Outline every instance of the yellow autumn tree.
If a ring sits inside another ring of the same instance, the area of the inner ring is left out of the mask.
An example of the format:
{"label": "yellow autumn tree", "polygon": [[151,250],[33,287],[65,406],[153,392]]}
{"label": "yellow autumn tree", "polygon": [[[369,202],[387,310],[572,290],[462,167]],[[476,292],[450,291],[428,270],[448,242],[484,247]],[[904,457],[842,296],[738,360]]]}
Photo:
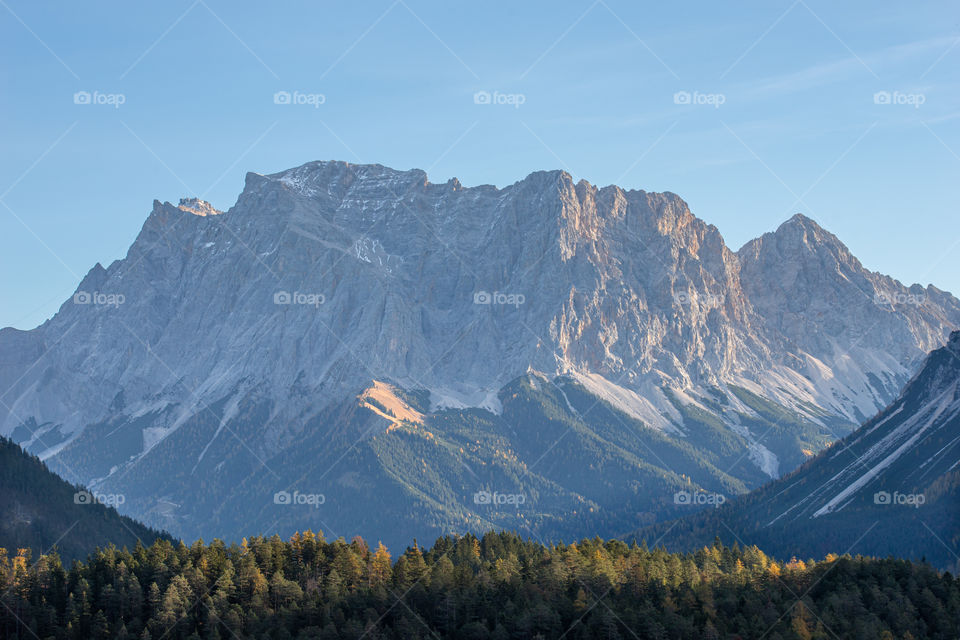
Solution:
{"label": "yellow autumn tree", "polygon": [[387,549],[382,542],[379,542],[376,551],[373,555],[369,567],[369,583],[372,588],[383,588],[387,586],[391,578],[392,570],[391,556]]}

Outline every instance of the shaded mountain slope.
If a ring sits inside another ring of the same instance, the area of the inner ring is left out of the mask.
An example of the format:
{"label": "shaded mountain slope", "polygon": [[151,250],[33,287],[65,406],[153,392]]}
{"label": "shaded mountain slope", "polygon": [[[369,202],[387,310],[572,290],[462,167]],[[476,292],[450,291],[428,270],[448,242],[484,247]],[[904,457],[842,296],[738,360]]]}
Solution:
{"label": "shaded mountain slope", "polygon": [[960,568],[960,332],[954,332],[947,345],[932,352],[917,375],[905,387],[898,399],[845,439],[839,441],[794,472],[720,508],[642,530],[636,535],[650,539],[661,538],[671,548],[690,548],[709,543],[715,536],[758,546],[781,555],[816,556],[823,553],[848,551],[881,556],[923,557],[941,567]]}
{"label": "shaded mountain slope", "polygon": [[98,547],[104,548],[111,544],[132,549],[139,542],[146,546],[158,539],[171,539],[167,534],[147,527],[132,519],[121,515],[111,505],[123,502],[123,496],[98,494],[70,485],[53,473],[36,457],[25,452],[16,444],[5,438],[0,438],[0,546],[13,554],[22,548],[30,549],[34,558],[55,548],[63,560],[83,559]]}

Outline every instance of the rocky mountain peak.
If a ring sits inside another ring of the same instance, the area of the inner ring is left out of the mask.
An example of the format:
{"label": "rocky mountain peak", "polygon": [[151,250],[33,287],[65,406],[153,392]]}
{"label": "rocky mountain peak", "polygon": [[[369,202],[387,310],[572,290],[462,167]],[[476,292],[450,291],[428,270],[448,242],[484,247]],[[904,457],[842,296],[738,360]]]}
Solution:
{"label": "rocky mountain peak", "polygon": [[755,258],[767,253],[775,253],[783,258],[797,257],[801,254],[816,254],[822,259],[843,262],[855,262],[854,267],[860,269],[860,264],[844,244],[832,233],[828,231],[815,221],[801,213],[797,213],[789,219],[778,226],[775,231],[765,233],[758,238],[748,241],[737,253],[742,256]]}
{"label": "rocky mountain peak", "polygon": [[796,226],[815,231],[823,232],[824,230],[815,220],[799,212],[790,218],[780,225],[781,228],[785,226]]}
{"label": "rocky mountain peak", "polygon": [[871,371],[851,369],[843,372],[848,378],[843,385],[861,389],[856,395],[862,398],[872,395],[874,399],[857,407],[850,417],[857,421],[864,420],[896,394],[915,369],[923,354],[941,346],[950,330],[957,327],[951,313],[943,314],[942,296],[917,285],[908,287],[890,277],[867,270],[838,238],[808,217],[798,214],[771,232],[747,243],[737,252],[744,288],[753,305],[771,332],[782,337],[804,354],[798,368],[823,390],[836,386],[836,377],[821,378],[822,363],[844,358],[853,363],[872,360]]}
{"label": "rocky mountain peak", "polygon": [[424,186],[428,183],[426,173],[418,168],[405,171],[393,169],[379,164],[357,164],[341,161],[312,161],[291,169],[264,176],[268,180],[278,182],[298,195],[310,197],[341,193],[351,189],[361,191],[369,189],[374,185],[382,190],[393,191],[398,197],[414,186]]}
{"label": "rocky mountain peak", "polygon": [[955,388],[955,400],[960,402],[960,331],[955,331],[950,334],[949,340],[944,346],[931,352],[920,369],[905,387],[901,397],[910,400],[914,396],[925,400],[936,396],[951,388]]}
{"label": "rocky mountain peak", "polygon": [[188,198],[181,198],[177,207],[181,210],[202,217],[222,214],[223,212],[215,208],[207,201],[194,197]]}

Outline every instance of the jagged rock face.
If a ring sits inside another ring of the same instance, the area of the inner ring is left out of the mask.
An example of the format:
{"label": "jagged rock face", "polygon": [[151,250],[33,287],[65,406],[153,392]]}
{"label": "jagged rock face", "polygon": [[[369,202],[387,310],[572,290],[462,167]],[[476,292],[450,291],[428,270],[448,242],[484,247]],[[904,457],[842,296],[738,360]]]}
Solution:
{"label": "jagged rock face", "polygon": [[642,374],[657,374],[656,378],[714,384],[730,370],[756,362],[756,353],[763,348],[752,336],[750,309],[739,286],[737,258],[727,249],[717,230],[694,217],[680,199],[672,194],[652,194],[609,187],[599,190],[583,182],[575,186],[562,174],[564,210],[556,253],[548,267],[558,278],[557,294],[564,296],[562,309],[550,316],[550,334],[563,363],[573,371],[592,371],[613,379],[638,380]]}
{"label": "jagged rock face", "polygon": [[[197,199],[155,205],[127,256],[106,268],[96,265],[54,317],[33,331],[0,331],[0,429],[59,464],[75,467],[80,480],[95,482],[118,478],[182,425],[213,416],[226,434],[237,415],[257,415],[257,429],[244,437],[244,446],[263,459],[298,441],[304,424],[380,379],[406,389],[428,389],[433,407],[485,407],[497,413],[501,387],[530,370],[572,378],[645,423],[681,439],[689,433],[672,397],[711,413],[751,442],[752,456],[771,475],[777,466],[738,416],[752,411],[727,385],[741,386],[817,423],[849,425],[886,405],[926,352],[960,323],[960,302],[937,289],[908,289],[889,278],[867,272],[834,237],[800,216],[733,254],[716,228],[694,217],[679,196],[576,183],[565,172],[538,172],[505,189],[430,183],[423,171],[319,161],[273,175],[248,174],[243,194],[226,214]],[[121,421],[138,434],[96,463],[70,453],[106,437],[88,426]],[[186,468],[207,454],[209,441],[186,453]],[[900,304],[903,297],[923,292],[923,306]],[[729,410],[704,401],[720,396]],[[887,296],[895,305],[875,304],[875,296]]]}
{"label": "jagged rock face", "polygon": [[813,373],[827,367],[845,389],[841,391],[856,412],[852,415],[861,421],[895,397],[923,354],[943,344],[946,334],[957,325],[956,298],[934,287],[906,286],[889,277],[866,270],[841,242],[810,219],[798,214],[775,231],[747,243],[738,253],[742,267],[742,283],[756,312],[762,317],[766,334],[782,340],[779,351],[799,358],[795,365],[798,370]]}
{"label": "jagged rock face", "polygon": [[[83,333],[82,345],[61,344],[45,358],[48,371],[82,370],[89,365],[99,382],[88,413],[71,401],[61,415],[35,415],[39,422],[61,423],[71,432],[98,418],[121,389],[126,402],[197,392],[208,403],[247,381],[281,404],[297,380],[320,405],[375,377],[437,390],[437,401],[494,406],[496,391],[529,367],[548,372],[592,372],[639,387],[641,378],[689,385],[693,379],[712,382],[739,364],[758,365],[756,352],[762,350],[750,327],[750,313],[738,286],[736,257],[725,247],[717,230],[694,218],[677,196],[577,185],[563,172],[539,172],[506,189],[429,184],[423,172],[319,162],[273,176],[251,175],[237,204],[227,215],[211,219],[195,213],[215,211],[205,203],[183,201],[179,207],[157,203],[125,260],[91,271],[77,291],[123,295],[120,305],[79,305],[69,300],[54,319],[36,331],[44,337]],[[274,305],[274,293],[315,295],[323,304]]]}

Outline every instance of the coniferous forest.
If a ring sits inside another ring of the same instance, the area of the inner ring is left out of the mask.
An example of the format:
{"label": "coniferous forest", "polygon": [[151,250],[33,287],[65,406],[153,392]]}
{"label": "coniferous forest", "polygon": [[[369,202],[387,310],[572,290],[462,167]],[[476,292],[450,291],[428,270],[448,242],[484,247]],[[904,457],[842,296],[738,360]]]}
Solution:
{"label": "coniferous forest", "polygon": [[689,554],[671,554],[662,549],[594,539],[567,545],[545,545],[508,533],[439,538],[430,550],[414,544],[396,558],[382,545],[372,547],[361,539],[328,541],[308,531],[289,539],[255,537],[230,546],[218,541],[187,546],[162,539],[131,551],[108,547],[67,569],[55,553],[31,559],[29,550],[0,552],[0,637],[50,639],[246,639],[531,638],[747,639],[802,640],[819,638],[894,639],[955,639],[960,637],[960,583],[951,575],[911,561],[829,556],[822,560],[775,561],[756,548],[726,547],[718,543]]}

